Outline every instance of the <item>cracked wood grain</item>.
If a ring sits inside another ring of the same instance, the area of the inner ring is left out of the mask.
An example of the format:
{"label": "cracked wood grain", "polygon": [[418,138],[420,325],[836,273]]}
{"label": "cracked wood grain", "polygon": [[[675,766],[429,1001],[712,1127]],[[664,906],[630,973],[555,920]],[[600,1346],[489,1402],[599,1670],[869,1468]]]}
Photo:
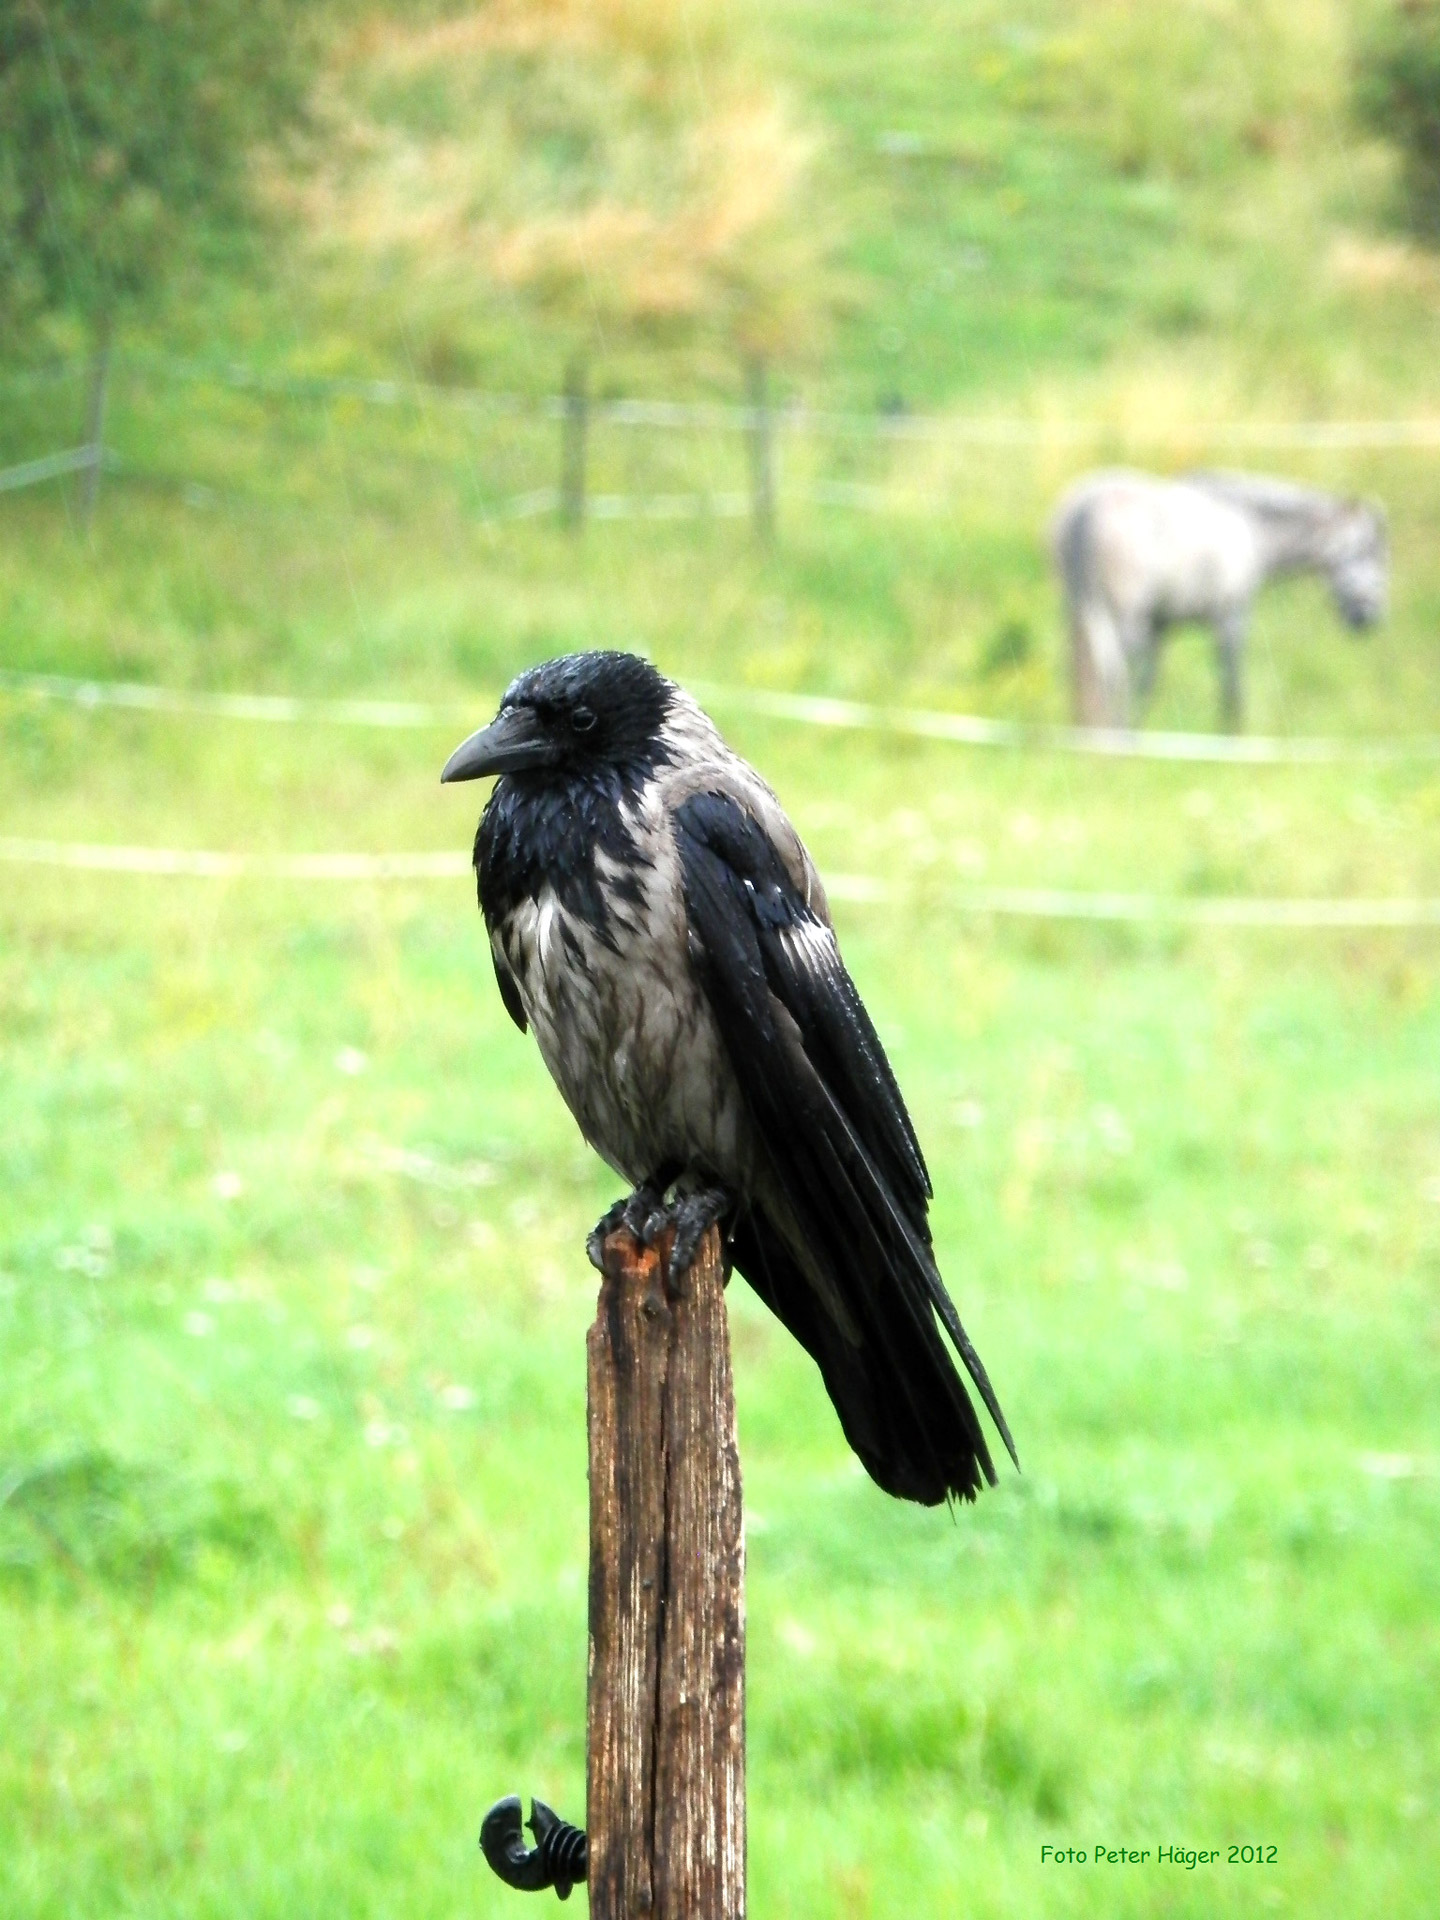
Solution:
{"label": "cracked wood grain", "polygon": [[744,1554],[741,1487],[719,1234],[713,1229],[677,1290],[668,1277],[669,1236],[647,1251],[621,1229],[605,1242],[598,1316],[588,1335],[590,1498],[589,1686],[587,1811],[590,1910],[596,1920],[741,1920],[745,1910],[744,1679]]}

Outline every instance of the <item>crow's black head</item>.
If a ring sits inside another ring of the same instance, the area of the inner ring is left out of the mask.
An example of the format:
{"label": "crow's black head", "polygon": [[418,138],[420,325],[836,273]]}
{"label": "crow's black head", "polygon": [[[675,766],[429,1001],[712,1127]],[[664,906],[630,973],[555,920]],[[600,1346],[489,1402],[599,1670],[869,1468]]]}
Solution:
{"label": "crow's black head", "polygon": [[627,653],[596,651],[558,657],[522,673],[505,692],[495,721],[460,744],[440,776],[445,783],[490,775],[544,770],[583,771],[590,769],[643,767],[660,753],[659,735],[673,695],[670,683],[647,661]]}

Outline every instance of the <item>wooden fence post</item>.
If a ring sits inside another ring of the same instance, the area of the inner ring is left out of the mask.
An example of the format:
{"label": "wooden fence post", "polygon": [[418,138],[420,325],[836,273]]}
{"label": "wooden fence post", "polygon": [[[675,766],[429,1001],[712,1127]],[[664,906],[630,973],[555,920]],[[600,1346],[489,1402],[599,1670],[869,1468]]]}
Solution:
{"label": "wooden fence post", "polygon": [[773,420],[769,405],[766,361],[757,354],[747,362],[747,382],[753,527],[758,541],[764,548],[773,545],[775,529],[775,502]]}
{"label": "wooden fence post", "polygon": [[562,523],[571,530],[577,530],[582,526],[585,514],[587,437],[588,425],[588,395],[584,360],[578,357],[567,368],[562,411],[561,486],[560,510]]}
{"label": "wooden fence post", "polygon": [[595,1920],[742,1920],[745,1909],[744,1638],[742,1498],[719,1234],[713,1228],[678,1289],[669,1284],[667,1234],[657,1249],[644,1250],[622,1229],[605,1241],[598,1315],[588,1337],[590,1541],[587,1811],[590,1913]]}

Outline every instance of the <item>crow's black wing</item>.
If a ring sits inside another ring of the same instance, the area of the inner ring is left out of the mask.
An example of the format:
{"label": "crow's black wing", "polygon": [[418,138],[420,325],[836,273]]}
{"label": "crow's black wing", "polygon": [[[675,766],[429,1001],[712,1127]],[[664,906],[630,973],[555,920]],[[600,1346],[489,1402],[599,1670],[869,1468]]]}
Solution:
{"label": "crow's black wing", "polygon": [[[953,1492],[969,1497],[994,1472],[982,1430],[934,1321],[938,1313],[1013,1455],[1014,1449],[996,1398],[934,1264],[925,1209],[931,1187],[918,1144],[881,1044],[841,960],[832,931],[808,905],[760,823],[731,794],[712,792],[691,796],[674,813],[693,959],[791,1219],[770,1220],[760,1203],[736,1239],[736,1260],[743,1273],[817,1359],[851,1441],[879,1483],[913,1498],[935,1501]],[[802,1282],[814,1298],[795,1297]]]}

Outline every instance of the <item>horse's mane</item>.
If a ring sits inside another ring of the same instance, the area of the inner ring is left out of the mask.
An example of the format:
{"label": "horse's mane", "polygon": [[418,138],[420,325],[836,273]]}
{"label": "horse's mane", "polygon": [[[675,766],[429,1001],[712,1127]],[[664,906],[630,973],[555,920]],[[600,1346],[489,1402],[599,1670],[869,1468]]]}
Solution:
{"label": "horse's mane", "polygon": [[1291,520],[1297,517],[1321,515],[1339,509],[1343,503],[1330,494],[1269,477],[1218,470],[1199,470],[1183,475],[1184,482],[1240,506],[1262,518]]}

